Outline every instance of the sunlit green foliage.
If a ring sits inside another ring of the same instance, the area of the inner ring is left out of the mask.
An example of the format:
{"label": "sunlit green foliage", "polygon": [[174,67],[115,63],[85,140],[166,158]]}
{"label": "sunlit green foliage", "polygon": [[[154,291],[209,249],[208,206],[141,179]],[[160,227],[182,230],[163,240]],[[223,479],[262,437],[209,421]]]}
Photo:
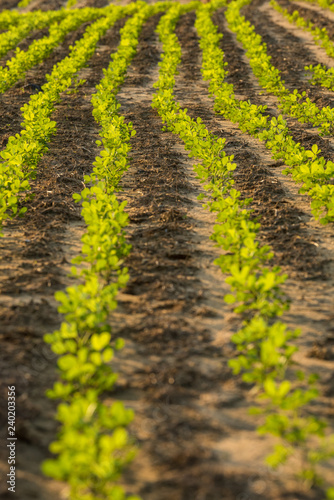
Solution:
{"label": "sunlit green foliage", "polygon": [[12,216],[26,212],[26,207],[18,209],[20,200],[19,194],[30,189],[29,179],[35,177],[35,170],[39,160],[48,148],[48,142],[56,130],[56,122],[51,119],[54,106],[60,99],[60,94],[72,84],[79,69],[83,67],[94,52],[98,41],[103,35],[119,18],[124,16],[125,12],[122,8],[110,7],[106,15],[87,28],[83,37],[75,43],[67,57],[55,65],[50,75],[46,76],[47,82],[38,94],[31,96],[30,101],[21,108],[23,121],[21,124],[23,128],[20,134],[10,137],[7,146],[0,154],[2,160],[0,164],[0,222]]}
{"label": "sunlit green foliage", "polygon": [[[236,167],[232,156],[227,157],[224,152],[224,139],[218,138],[208,131],[200,119],[194,120],[189,117],[186,109],[182,110],[173,95],[174,77],[181,59],[181,49],[173,30],[179,16],[186,11],[186,7],[175,5],[161,21],[157,29],[165,51],[160,65],[159,80],[155,86],[158,90],[153,99],[153,103],[168,130],[179,135],[191,157],[195,157],[201,162],[194,167],[208,194],[207,208],[217,213],[217,221],[212,238],[223,251],[222,256],[215,261],[224,273],[229,275],[226,281],[231,286],[231,293],[225,296],[226,303],[235,303],[235,312],[241,314],[244,320],[242,329],[231,338],[240,353],[230,363],[234,373],[241,373],[245,382],[256,384],[259,396],[267,402],[260,408],[265,417],[265,422],[259,430],[272,433],[281,438],[281,443],[268,460],[274,467],[283,461],[297,448],[305,455],[307,465],[303,468],[303,475],[311,484],[321,481],[310,458],[313,453],[320,461],[333,455],[333,448],[327,449],[323,440],[318,447],[313,448],[314,437],[323,438],[326,424],[315,417],[309,417],[304,411],[304,406],[317,397],[317,390],[313,387],[314,381],[301,381],[299,376],[293,377],[293,358],[296,348],[291,342],[301,332],[291,331],[278,318],[289,306],[280,285],[287,279],[278,268],[268,266],[272,254],[269,247],[260,245],[256,238],[260,225],[252,219],[248,205],[251,200],[242,200],[239,193],[234,187],[233,172]],[[225,3],[220,1],[198,7],[196,26],[200,36],[203,53],[203,72],[215,78],[224,77],[224,64],[217,65],[217,56],[222,64],[222,54],[219,48],[220,37],[210,18],[212,10]],[[294,382],[286,380],[287,372]]]}
{"label": "sunlit green foliage", "polygon": [[[320,45],[325,49],[327,54],[331,57],[334,57],[334,45],[328,34],[326,27],[319,28],[310,21],[305,20],[304,18],[300,16],[296,9],[291,15],[288,10],[281,7],[275,0],[271,0],[271,4],[277,11],[281,13],[292,23],[311,33],[315,42]],[[304,68],[312,74],[311,84],[315,85],[317,84],[334,91],[334,68],[328,68],[321,64],[315,66],[311,65]]]}
{"label": "sunlit green foliage", "polygon": [[25,18],[21,23],[5,32],[0,35],[0,57],[4,57],[9,50],[15,48],[20,41],[24,38],[33,30],[42,29],[54,22],[58,22],[65,18],[67,14],[63,9],[59,11],[50,11],[44,12],[38,11],[34,12],[34,16]]}
{"label": "sunlit green foliage", "polygon": [[267,53],[266,44],[262,42],[261,36],[255,32],[254,27],[240,15],[240,11],[241,7],[250,3],[250,0],[233,0],[229,5],[226,11],[226,16],[230,29],[236,33],[238,41],[240,41],[245,49],[254,74],[263,88],[277,96],[279,103],[279,107],[285,113],[296,118],[303,123],[310,123],[319,128],[320,134],[325,135],[332,134],[334,130],[334,110],[329,105],[321,109],[307,97],[305,92],[300,93],[295,89],[292,93],[285,87],[284,82],[280,76],[280,71],[271,64],[271,58]]}
{"label": "sunlit green foliage", "polygon": [[136,52],[139,34],[148,17],[168,7],[169,3],[159,3],[148,7],[143,1],[126,7],[123,13],[134,14],[126,23],[121,32],[120,44],[92,99],[94,117],[101,127],[99,145],[104,148],[96,159],[92,174],[85,176],[84,182],[90,186],[74,196],[75,201],[82,203],[82,215],[88,228],[82,238],[82,252],[72,263],[79,265],[84,261],[86,265],[80,272],[75,266],[71,272],[83,282],[55,295],[60,304],[58,311],[66,316],[59,330],[45,336],[53,351],[60,356],[58,361],[62,382],[57,382],[47,395],[65,401],[59,405],[57,418],[62,425],[57,439],[49,449],[59,457],[44,462],[43,471],[54,478],[67,481],[71,487],[70,499],[109,500],[137,500],[134,496],[127,497],[123,489],[116,484],[125,465],[134,458],[135,450],[126,428],[133,418],[133,412],[117,401],[110,405],[104,403],[101,396],[107,390],[111,390],[117,378],[110,365],[115,350],[122,349],[124,342],[114,337],[108,317],[117,305],[116,296],[119,288],[124,287],[128,279],[128,271],[123,263],[131,248],[125,241],[124,227],[128,224],[128,217],[124,210],[126,203],[118,203],[116,193],[121,176],[128,167],[128,155],[130,151],[130,139],[135,133],[131,123],[126,124],[123,117],[118,114],[119,105],[116,99],[117,92],[125,77],[128,66]]}
{"label": "sunlit green foliage", "polygon": [[19,80],[24,78],[28,69],[41,62],[52,53],[52,52],[65,38],[68,33],[78,28],[85,22],[94,20],[108,13],[107,8],[102,9],[92,8],[86,8],[68,12],[65,18],[59,22],[55,22],[50,26],[48,35],[33,42],[25,52],[18,47],[16,47],[15,56],[8,60],[5,67],[0,67],[0,93],[3,93]]}
{"label": "sunlit green foliage", "polygon": [[[87,29],[84,36],[71,48],[69,56],[55,66],[41,92],[33,96],[23,108],[22,132],[11,138],[1,155],[0,174],[0,220],[24,214],[19,198],[30,190],[29,179],[34,177],[38,161],[47,150],[50,138],[56,131],[56,123],[50,118],[62,92],[75,82],[76,74],[93,54],[99,39],[116,20],[126,15],[130,16],[121,32],[120,44],[92,98],[93,115],[100,127],[99,154],[94,163],[92,172],[84,178],[86,187],[72,198],[82,206],[81,213],[87,227],[82,239],[82,253],[73,260],[72,276],[78,278],[75,285],[55,294],[64,320],[58,330],[44,337],[58,357],[60,378],[47,393],[50,398],[60,399],[57,415],[60,427],[57,439],[49,448],[57,457],[43,463],[44,474],[69,483],[71,500],[131,500],[117,483],[124,467],[135,456],[135,446],[126,429],[133,418],[133,412],[118,401],[106,405],[102,394],[112,390],[117,378],[110,363],[116,351],[123,347],[124,341],[114,336],[110,322],[110,315],[117,305],[117,292],[128,283],[128,271],[123,262],[130,252],[124,231],[129,221],[123,204],[116,197],[120,179],[129,166],[130,141],[135,132],[119,113],[120,106],[116,97],[137,47],[139,34],[145,22],[151,15],[167,10],[158,27],[163,53],[153,102],[167,129],[181,138],[190,156],[200,161],[194,167],[206,193],[200,197],[206,200],[205,207],[217,214],[212,238],[223,253],[216,261],[231,289],[224,299],[243,320],[242,328],[231,337],[238,353],[229,363],[234,374],[240,374],[244,381],[255,385],[260,404],[252,413],[262,415],[261,433],[271,433],[280,440],[268,462],[273,468],[283,463],[298,449],[304,458],[303,480],[310,484],[322,484],[317,465],[334,455],[332,437],[328,437],[327,424],[304,411],[317,397],[316,376],[307,379],[295,366],[294,355],[297,349],[293,342],[300,332],[289,330],[281,317],[290,305],[281,287],[287,278],[278,267],[271,266],[272,250],[266,245],[261,245],[257,237],[260,225],[253,217],[249,199],[243,199],[234,186],[233,173],[237,166],[224,151],[225,140],[210,133],[200,119],[194,120],[175,101],[173,92],[178,66],[181,60],[181,49],[174,31],[181,15],[195,8],[197,15],[196,25],[203,55],[202,73],[215,100],[215,110],[247,132],[263,141],[276,159],[283,159],[295,181],[302,183],[301,191],[311,196],[313,213],[324,223],[334,220],[334,186],[330,183],[334,172],[334,162],[324,160],[316,144],[308,151],[294,141],[282,116],[269,119],[264,107],[235,99],[232,85],[226,83],[227,67],[220,45],[221,36],[211,21],[212,11],[227,4],[226,0],[214,0],[204,5],[197,1],[186,4],[164,2],[148,5],[141,1],[122,7],[67,10],[77,2],[69,0],[65,9],[54,13],[37,13],[35,17],[8,12],[0,13],[0,28],[10,30],[2,35],[4,52],[32,29],[53,23],[48,36],[35,43],[25,52],[18,50],[15,57],[1,70],[2,92],[23,76],[28,68],[44,59],[68,32],[88,20],[100,18]],[[332,111],[320,110],[302,94],[287,91],[277,69],[272,66],[261,39],[238,12],[249,0],[234,0],[227,7],[227,20],[247,49],[254,73],[265,88],[279,97],[284,112],[320,127],[323,134],[332,131]],[[327,498],[334,498],[333,488],[328,488]],[[324,35],[318,33],[319,40],[324,41]]]}

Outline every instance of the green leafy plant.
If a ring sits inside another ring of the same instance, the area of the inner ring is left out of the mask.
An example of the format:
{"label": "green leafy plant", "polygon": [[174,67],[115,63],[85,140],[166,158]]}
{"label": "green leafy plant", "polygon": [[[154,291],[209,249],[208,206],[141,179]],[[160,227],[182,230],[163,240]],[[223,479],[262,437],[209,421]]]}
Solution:
{"label": "green leafy plant", "polygon": [[42,87],[42,91],[31,97],[29,102],[21,108],[23,121],[21,125],[23,128],[20,134],[9,138],[7,146],[0,154],[2,160],[0,164],[0,222],[10,217],[24,214],[28,208],[24,207],[19,209],[20,195],[30,189],[29,179],[35,177],[35,170],[39,160],[48,149],[48,142],[56,130],[56,122],[51,119],[55,104],[60,101],[61,92],[65,91],[73,82],[76,86],[76,74],[93,54],[99,39],[119,18],[124,16],[125,11],[121,8],[112,7],[105,11],[105,15],[89,26],[81,39],[77,41],[71,49],[69,56],[55,65],[50,75],[46,75],[47,83]]}
{"label": "green leafy plant", "polygon": [[290,93],[284,84],[285,82],[281,79],[279,70],[271,64],[271,58],[267,53],[266,44],[262,42],[260,35],[256,33],[254,27],[240,15],[240,9],[245,5],[249,4],[251,0],[233,0],[228,6],[226,10],[226,19],[231,30],[236,33],[238,41],[242,43],[254,74],[263,88],[269,92],[273,93],[278,99],[280,108],[285,113],[296,118],[303,123],[310,123],[319,128],[320,134],[325,135],[332,134],[334,130],[334,110],[329,106],[320,109],[307,97],[305,92],[300,93],[296,90]]}
{"label": "green leafy plant", "polygon": [[[312,199],[311,206],[314,215],[323,225],[333,220],[334,212],[333,196],[334,190],[331,181],[333,174],[333,162],[320,156],[321,150],[314,145],[309,151],[294,141],[285,120],[282,115],[270,119],[265,113],[266,106],[258,106],[248,101],[241,101],[235,97],[232,85],[226,82],[227,70],[227,64],[224,60],[224,55],[219,45],[222,36],[213,25],[208,42],[203,39],[205,32],[205,22],[197,25],[198,29],[203,31],[200,42],[203,53],[202,75],[205,80],[210,80],[209,89],[210,94],[214,99],[214,110],[233,122],[238,124],[241,131],[249,134],[265,142],[266,147],[272,151],[273,158],[277,160],[283,160],[288,167],[282,172],[286,174],[291,173],[295,182],[302,183],[300,192],[308,195]],[[219,5],[224,2],[214,2],[209,6]]]}
{"label": "green leafy plant", "polygon": [[116,296],[119,289],[125,286],[128,279],[128,271],[123,262],[131,247],[126,242],[124,230],[128,222],[128,217],[124,210],[126,203],[119,203],[116,196],[119,181],[123,173],[128,167],[128,155],[131,149],[130,140],[135,133],[131,123],[125,123],[123,117],[118,114],[119,104],[116,99],[117,92],[125,77],[127,68],[136,52],[139,34],[146,20],[152,15],[168,8],[170,3],[158,3],[153,5],[137,2],[121,9],[123,13],[133,14],[122,29],[119,46],[92,98],[93,114],[101,128],[98,146],[104,146],[95,162],[92,174],[85,176],[84,181],[89,186],[73,196],[75,201],[82,204],[82,215],[88,228],[82,238],[82,253],[72,261],[77,266],[83,262],[87,265],[81,270],[74,266],[71,273],[83,282],[55,295],[60,304],[58,311],[66,316],[60,329],[45,336],[45,340],[59,357],[58,362],[61,378],[48,393],[49,397],[64,400],[58,407],[57,418],[61,424],[57,439],[49,448],[58,458],[47,460],[43,465],[44,474],[68,482],[71,488],[70,495],[71,499],[108,500],[139,500],[136,496],[127,497],[122,487],[116,484],[124,467],[135,456],[135,448],[126,428],[133,418],[133,411],[125,408],[121,402],[105,403],[102,398],[103,393],[112,389],[117,378],[110,365],[115,350],[121,349],[124,343],[122,339],[114,338],[108,317],[117,305]]}
{"label": "green leafy plant", "polygon": [[5,56],[8,51],[16,47],[18,43],[22,40],[33,30],[42,29],[55,22],[58,22],[65,18],[67,14],[63,9],[58,11],[50,11],[44,12],[38,11],[34,12],[34,16],[25,17],[23,21],[18,26],[16,25],[12,26],[8,31],[0,34],[0,57]]}
{"label": "green leafy plant", "polygon": [[[301,16],[297,10],[294,10],[291,15],[288,10],[281,7],[275,0],[271,0],[270,4],[292,23],[306,31],[311,33],[315,42],[320,45],[325,49],[327,54],[331,57],[334,57],[334,45],[328,34],[326,27],[321,28],[317,27],[311,21],[307,21]],[[328,68],[321,64],[315,66],[311,65],[304,68],[308,71],[312,74],[311,84],[315,85],[317,84],[334,91],[334,72],[333,68]]]}
{"label": "green leafy plant", "polygon": [[[0,93],[3,93],[19,80],[25,77],[27,70],[41,62],[52,53],[52,52],[65,38],[68,33],[76,29],[86,22],[94,20],[107,14],[110,7],[103,8],[105,9],[91,8],[78,9],[74,11],[67,12],[64,18],[60,17],[60,22],[55,21],[51,24],[48,35],[33,42],[25,52],[17,46],[14,56],[6,62],[6,67],[0,67]],[[29,17],[30,22],[34,19]]]}
{"label": "green leafy plant", "polygon": [[[173,29],[180,15],[186,8],[197,7],[196,26],[200,36],[203,53],[203,72],[207,77],[212,75],[215,85],[222,82],[225,74],[219,43],[220,37],[209,16],[215,8],[224,5],[224,1],[215,1],[205,5],[189,4],[185,7],[175,5],[159,22],[158,31],[164,50],[163,58],[160,64],[159,80],[155,86],[158,90],[153,99],[153,103],[168,130],[179,135],[191,157],[199,158],[200,164],[193,166],[207,193],[208,202],[204,206],[217,213],[217,221],[212,238],[224,252],[216,261],[224,273],[230,274],[226,281],[230,284],[232,293],[226,295],[225,300],[236,305],[235,311],[243,317],[243,328],[231,338],[240,353],[229,363],[235,373],[241,373],[245,381],[256,385],[259,398],[269,401],[262,407],[267,419],[259,431],[273,434],[280,438],[281,443],[269,461],[273,465],[286,460],[294,450],[303,450],[308,463],[303,468],[303,475],[315,484],[318,480],[311,457],[317,456],[320,460],[333,455],[333,449],[327,449],[325,454],[320,451],[325,444],[323,440],[326,424],[314,417],[310,418],[304,414],[304,407],[317,396],[317,391],[312,387],[313,381],[304,382],[294,368],[293,355],[297,348],[290,342],[301,333],[288,330],[285,324],[277,319],[289,306],[280,286],[286,279],[279,268],[268,265],[272,255],[269,247],[260,245],[256,238],[260,225],[251,218],[251,211],[247,208],[251,200],[241,200],[239,192],[234,188],[233,173],[236,166],[233,162],[233,156],[227,157],[224,152],[224,139],[216,137],[207,130],[200,119],[191,119],[175,100],[173,95],[174,79],[181,56],[181,50]],[[294,382],[285,379],[287,372]],[[316,437],[319,444],[313,445]],[[290,422],[291,413],[295,418]]]}

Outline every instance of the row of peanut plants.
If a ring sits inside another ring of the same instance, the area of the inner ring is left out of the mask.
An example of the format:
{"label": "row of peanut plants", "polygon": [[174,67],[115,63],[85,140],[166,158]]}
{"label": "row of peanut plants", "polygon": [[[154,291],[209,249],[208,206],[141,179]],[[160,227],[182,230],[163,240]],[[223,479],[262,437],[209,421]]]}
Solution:
{"label": "row of peanut plants", "polygon": [[228,6],[226,12],[226,17],[229,27],[236,35],[238,41],[242,43],[254,74],[263,88],[268,92],[272,93],[278,98],[279,104],[279,108],[286,114],[297,119],[303,123],[310,123],[314,126],[319,128],[319,133],[322,135],[332,134],[334,130],[334,110],[329,105],[320,109],[306,96],[306,92],[299,93],[297,89],[291,92],[285,87],[284,82],[280,76],[280,71],[271,64],[271,58],[267,53],[266,44],[262,42],[261,36],[255,32],[254,27],[240,13],[240,9],[244,6],[249,4],[251,0],[233,0]]}
{"label": "row of peanut plants", "polygon": [[[38,18],[43,11],[38,10],[32,11],[34,12],[29,12],[23,13],[18,10],[10,10],[4,9],[0,14],[0,30],[7,30],[19,25],[34,22],[34,18],[37,16]],[[50,15],[51,12],[56,13],[61,15],[61,12],[65,12],[64,9],[61,9],[57,11],[48,11],[44,12],[45,17],[46,16]]]}
{"label": "row of peanut plants", "polygon": [[[274,159],[283,160],[287,167],[283,173],[292,175],[293,180],[297,183],[302,183],[300,192],[308,195],[311,199],[312,213],[322,224],[326,224],[334,220],[334,187],[331,183],[334,171],[334,163],[321,156],[321,150],[315,145],[310,149],[306,149],[294,140],[285,119],[281,116],[270,118],[266,112],[266,106],[259,106],[252,104],[250,100],[240,100],[235,97],[232,85],[226,82],[227,70],[227,64],[224,60],[224,55],[219,46],[222,35],[216,33],[211,49],[211,61],[204,62],[202,72],[204,79],[210,80],[210,93],[215,98],[214,110],[239,126],[240,130],[247,133],[264,142],[267,149],[271,150]],[[217,5],[224,5],[223,1]]]}
{"label": "row of peanut plants", "polygon": [[37,11],[33,17],[25,18],[23,22],[16,26],[16,25],[4,33],[0,34],[0,58],[6,55],[8,51],[16,47],[20,41],[22,41],[31,31],[45,28],[52,23],[60,21],[66,17],[67,13],[64,9],[59,11],[51,11],[45,12]]}
{"label": "row of peanut plants", "polygon": [[[229,363],[235,374],[242,372],[242,380],[256,385],[259,403],[255,411],[264,414],[265,420],[259,432],[273,434],[281,439],[268,461],[273,467],[281,464],[297,450],[303,456],[304,464],[301,476],[311,484],[321,483],[322,479],[316,465],[334,454],[333,448],[327,447],[328,439],[325,435],[326,423],[314,416],[308,415],[309,403],[317,397],[318,391],[314,386],[316,377],[312,376],[307,379],[302,371],[296,369],[292,358],[297,349],[291,342],[299,335],[299,331],[290,331],[278,318],[290,307],[281,288],[286,279],[279,267],[269,266],[273,255],[268,246],[262,246],[257,239],[260,224],[253,220],[251,211],[248,207],[252,200],[240,198],[241,194],[234,187],[233,172],[236,167],[232,156],[227,156],[224,151],[225,140],[217,137],[208,131],[200,119],[192,120],[174,99],[173,90],[178,65],[181,59],[181,50],[174,29],[180,15],[192,7],[197,7],[197,17],[196,26],[200,36],[203,53],[203,67],[208,79],[211,61],[215,64],[215,54],[220,38],[210,16],[214,9],[221,6],[224,2],[217,2],[206,5],[189,4],[185,6],[175,5],[161,21],[158,29],[164,52],[160,68],[159,82],[154,86],[159,89],[153,99],[153,105],[157,110],[167,129],[181,138],[190,155],[201,162],[194,167],[207,193],[200,198],[207,197],[206,207],[218,215],[212,238],[224,252],[216,261],[223,273],[230,275],[226,280],[232,291],[224,297],[227,303],[236,303],[235,311],[243,317],[243,327],[231,338],[240,353]],[[328,488],[326,497],[333,498],[334,489]]]}
{"label": "row of peanut plants", "polygon": [[67,34],[79,28],[84,23],[92,21],[107,14],[108,7],[100,9],[96,8],[89,8],[79,9],[68,12],[67,16],[60,22],[55,22],[50,26],[48,35],[33,42],[26,51],[22,50],[17,47],[15,52],[15,56],[8,60],[5,67],[0,67],[0,94],[3,93],[11,87],[18,81],[24,78],[28,70],[48,57],[59,44],[63,42]]}
{"label": "row of peanut plants", "polygon": [[[311,33],[316,44],[321,45],[325,50],[328,56],[334,58],[334,45],[327,32],[326,28],[320,28],[316,26],[310,21],[305,20],[296,9],[291,15],[288,10],[284,8],[274,0],[271,0],[270,4],[279,12],[284,16],[292,23],[306,31]],[[328,68],[321,64],[315,66],[311,65],[304,68],[312,74],[311,84],[316,85],[316,84],[334,91],[334,68]]]}
{"label": "row of peanut plants", "polygon": [[0,29],[3,30],[9,29],[11,27],[19,25],[21,22],[25,22],[29,19],[33,18],[33,17],[35,13],[30,13],[22,14],[19,12],[15,10],[7,10],[7,9],[0,12]]}
{"label": "row of peanut plants", "polygon": [[95,51],[98,41],[115,22],[128,13],[133,11],[136,7],[132,6],[126,9],[118,7],[110,7],[108,11],[104,11],[105,15],[87,28],[82,38],[75,43],[67,57],[55,65],[50,75],[46,75],[47,83],[42,86],[42,91],[37,94],[31,96],[29,102],[22,107],[22,129],[20,133],[9,138],[7,146],[0,154],[2,159],[0,165],[0,219],[1,229],[3,220],[17,215],[21,215],[26,211],[26,207],[19,208],[25,192],[29,196],[30,185],[29,180],[35,177],[38,162],[48,149],[48,143],[56,131],[56,122],[51,119],[55,104],[61,99],[61,93],[70,87],[76,80],[76,73],[84,66]]}
{"label": "row of peanut plants", "polygon": [[[0,29],[5,30],[15,26],[26,23],[33,22],[34,18],[40,16],[42,11],[38,10],[35,10],[31,12],[27,12],[23,13],[16,9],[14,10],[10,10],[4,9],[0,14]],[[58,11],[49,11],[43,12],[47,17],[51,12],[60,14],[62,12],[67,12],[63,8]],[[69,3],[72,0],[68,0],[66,8],[70,7]],[[18,7],[24,7],[24,5],[18,5]]]}
{"label": "row of peanut plants", "polygon": [[74,194],[75,201],[82,203],[82,212],[87,228],[82,238],[81,256],[74,258],[72,272],[78,283],[55,295],[60,304],[58,311],[66,316],[58,331],[45,335],[45,340],[59,357],[58,364],[61,378],[48,393],[49,397],[62,400],[58,407],[57,418],[61,425],[57,439],[49,449],[59,457],[44,462],[43,469],[45,474],[68,483],[71,489],[70,498],[74,500],[139,500],[134,496],[127,497],[122,487],[116,484],[125,465],[134,457],[135,447],[126,429],[133,417],[133,412],[118,401],[109,404],[103,400],[103,393],[112,389],[117,378],[110,364],[114,351],[123,347],[123,340],[114,337],[110,323],[110,315],[117,305],[116,296],[119,289],[125,286],[128,279],[128,271],[123,262],[130,250],[125,238],[124,229],[129,218],[124,210],[126,203],[119,203],[116,194],[121,176],[128,168],[130,140],[135,133],[131,122],[127,124],[119,113],[119,104],[116,97],[130,63],[135,54],[141,29],[149,17],[168,8],[170,3],[157,3],[149,6],[144,2],[138,2],[123,9],[128,13],[135,11],[121,31],[120,44],[92,98],[93,116],[101,128],[98,146],[104,147],[94,163],[93,172],[83,178],[87,186],[80,194]]}

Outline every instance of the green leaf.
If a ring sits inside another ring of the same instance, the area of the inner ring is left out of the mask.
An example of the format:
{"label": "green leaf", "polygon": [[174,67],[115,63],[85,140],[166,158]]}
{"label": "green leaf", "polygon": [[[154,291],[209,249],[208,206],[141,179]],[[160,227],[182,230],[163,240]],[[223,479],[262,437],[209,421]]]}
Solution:
{"label": "green leaf", "polygon": [[97,366],[100,366],[102,363],[102,358],[100,353],[98,352],[94,352],[90,354],[90,359],[93,364]]}
{"label": "green leaf", "polygon": [[75,201],[75,202],[79,202],[82,198],[80,194],[76,193],[75,192],[72,196]]}
{"label": "green leaf", "polygon": [[113,357],[113,349],[111,347],[107,347],[103,352],[102,354],[102,358],[105,363],[108,363]]}
{"label": "green leaf", "polygon": [[275,469],[276,468],[280,465],[285,463],[287,459],[291,454],[291,450],[282,445],[276,445],[275,448],[275,452],[271,455],[269,455],[266,459],[266,463],[270,466]]}
{"label": "green leaf", "polygon": [[64,371],[67,371],[73,367],[77,364],[77,360],[75,356],[70,354],[68,354],[58,359],[58,362],[57,362],[60,369]]}
{"label": "green leaf", "polygon": [[326,490],[326,499],[329,500],[334,500],[334,487],[332,487]]}
{"label": "green leaf", "polygon": [[58,461],[53,459],[48,459],[43,462],[41,467],[42,469],[43,474],[45,474],[45,475],[53,478],[59,480],[63,479],[62,469],[61,468]]}
{"label": "green leaf", "polygon": [[230,294],[226,294],[224,297],[224,301],[228,304],[232,304],[236,302],[236,299],[234,295]]}
{"label": "green leaf", "polygon": [[124,348],[125,344],[125,340],[122,338],[117,338],[115,341],[115,348],[116,350],[120,350]]}
{"label": "green leaf", "polygon": [[251,415],[259,415],[263,413],[263,410],[259,409],[261,408],[251,407],[248,412]]}
{"label": "green leaf", "polygon": [[318,381],[320,377],[319,376],[318,374],[314,373],[313,373],[309,376],[308,380],[308,384],[311,385]]}
{"label": "green leaf", "polygon": [[279,386],[278,391],[278,395],[282,398],[283,398],[287,395],[290,390],[291,386],[291,384],[289,381],[285,380]]}
{"label": "green leaf", "polygon": [[316,144],[315,143],[312,147],[312,151],[314,154],[315,155],[316,155],[321,152]]}
{"label": "green leaf", "polygon": [[265,391],[268,396],[273,397],[277,394],[275,382],[270,378],[267,378],[264,382],[264,387]]}
{"label": "green leaf", "polygon": [[93,349],[97,351],[101,351],[103,349],[110,343],[111,337],[110,333],[104,332],[106,333],[92,335],[91,340],[91,345]]}

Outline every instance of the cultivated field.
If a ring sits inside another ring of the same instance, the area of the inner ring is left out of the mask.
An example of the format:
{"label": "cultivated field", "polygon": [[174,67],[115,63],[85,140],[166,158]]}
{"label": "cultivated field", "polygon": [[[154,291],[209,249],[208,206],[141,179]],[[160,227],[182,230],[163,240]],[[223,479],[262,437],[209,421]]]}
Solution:
{"label": "cultivated field", "polygon": [[[103,0],[33,0],[19,4],[17,0],[0,1],[0,229],[0,333],[2,394],[6,402],[9,387],[15,386],[15,420],[8,421],[7,403],[1,404],[1,499],[42,500],[131,500],[321,500],[334,498],[334,374],[334,161],[334,9],[327,0],[310,2],[247,0],[199,2],[114,2]],[[9,491],[8,432],[15,427],[15,493]]]}

